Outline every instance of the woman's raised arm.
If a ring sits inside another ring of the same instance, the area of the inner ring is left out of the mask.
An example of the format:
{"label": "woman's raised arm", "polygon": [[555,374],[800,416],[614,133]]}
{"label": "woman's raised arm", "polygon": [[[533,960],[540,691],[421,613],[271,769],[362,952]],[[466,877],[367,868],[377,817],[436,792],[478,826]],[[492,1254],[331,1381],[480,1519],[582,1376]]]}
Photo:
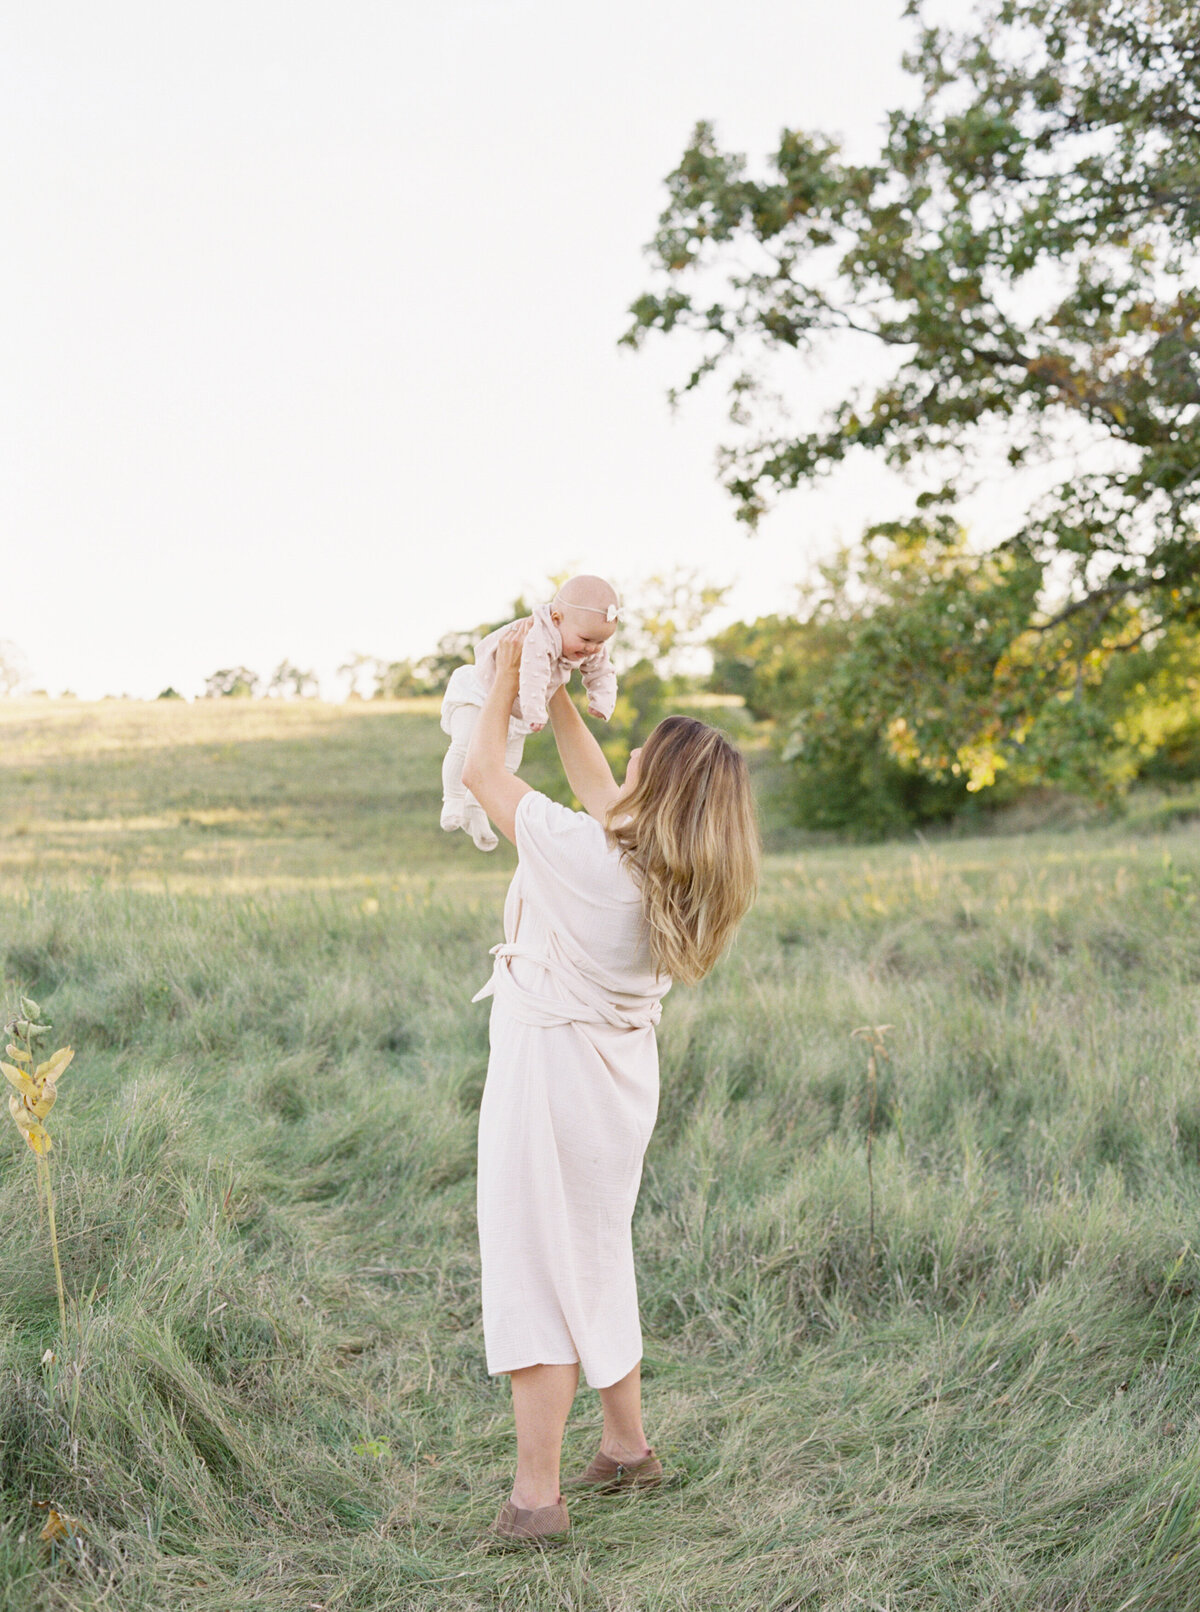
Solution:
{"label": "woman's raised arm", "polygon": [[530,791],[530,785],[506,771],[505,754],[510,714],[518,689],[521,648],[530,623],[514,623],[499,640],[495,653],[495,679],[474,727],[463,768],[462,780],[503,835],[515,844],[515,812],[521,797]]}
{"label": "woman's raised arm", "polygon": [[568,781],[587,813],[602,823],[609,808],[619,793],[619,788],[599,744],[574,705],[565,685],[557,690],[549,703],[548,709],[558,750]]}

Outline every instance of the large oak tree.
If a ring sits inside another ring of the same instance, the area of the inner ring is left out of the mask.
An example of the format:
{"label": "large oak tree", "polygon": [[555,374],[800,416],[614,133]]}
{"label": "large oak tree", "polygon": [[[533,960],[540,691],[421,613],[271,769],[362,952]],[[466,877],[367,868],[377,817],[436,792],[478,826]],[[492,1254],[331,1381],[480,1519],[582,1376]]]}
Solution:
{"label": "large oak tree", "polygon": [[[967,675],[959,652],[948,664],[975,692],[950,736],[936,667],[874,667],[895,680],[897,706],[915,759],[937,773],[957,748],[999,756],[1028,740],[1049,707],[1081,703],[1125,650],[1200,619],[1200,5],[1194,0],[1019,0],[981,5],[970,29],[932,25],[914,0],[913,106],[892,113],[876,160],[848,162],[835,142],[810,131],[786,130],[760,179],[702,123],[668,182],[670,199],[651,249],[658,284],[636,302],[626,341],[637,347],[651,332],[692,333],[696,360],[682,392],[723,371],[729,384],[735,433],[722,452],[723,477],[742,519],[753,525],[777,494],[821,477],[863,449],[916,476],[927,541],[958,545],[955,563],[929,568],[956,578],[960,639],[974,661]],[[882,379],[850,385],[824,416],[789,430],[761,387],[763,363],[824,348],[854,331],[889,356]],[[1043,486],[989,560],[988,585],[963,591],[960,570],[983,562],[963,553],[956,504],[1004,466],[1032,470]],[[1008,566],[1020,608],[998,633],[994,593]],[[979,620],[962,606],[972,596],[984,602]]]}

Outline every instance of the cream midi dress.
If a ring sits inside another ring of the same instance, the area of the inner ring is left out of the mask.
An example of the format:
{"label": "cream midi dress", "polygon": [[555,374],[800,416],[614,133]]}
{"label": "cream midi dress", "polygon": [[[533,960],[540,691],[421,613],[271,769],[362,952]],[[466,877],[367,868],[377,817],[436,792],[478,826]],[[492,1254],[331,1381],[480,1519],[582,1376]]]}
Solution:
{"label": "cream midi dress", "polygon": [[644,1155],[658,1111],[658,1065],[655,1028],[670,980],[654,974],[637,885],[599,823],[531,791],[520,798],[514,819],[519,864],[506,898],[503,944],[494,948],[494,976],[474,1000],[492,996],[489,1063],[479,1120],[477,1198],[485,1340],[488,1372],[503,1373],[536,1364],[581,1363],[588,1385],[605,1388],[629,1374],[642,1355],[631,1229]]}

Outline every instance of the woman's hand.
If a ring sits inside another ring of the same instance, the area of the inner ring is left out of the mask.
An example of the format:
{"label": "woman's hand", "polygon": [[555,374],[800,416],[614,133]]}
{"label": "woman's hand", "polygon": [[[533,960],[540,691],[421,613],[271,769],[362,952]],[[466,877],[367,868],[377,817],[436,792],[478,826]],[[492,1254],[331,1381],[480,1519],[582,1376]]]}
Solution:
{"label": "woman's hand", "polygon": [[518,678],[524,641],[533,624],[531,617],[512,623],[501,636],[496,646],[494,657],[494,665],[498,676],[507,674]]}

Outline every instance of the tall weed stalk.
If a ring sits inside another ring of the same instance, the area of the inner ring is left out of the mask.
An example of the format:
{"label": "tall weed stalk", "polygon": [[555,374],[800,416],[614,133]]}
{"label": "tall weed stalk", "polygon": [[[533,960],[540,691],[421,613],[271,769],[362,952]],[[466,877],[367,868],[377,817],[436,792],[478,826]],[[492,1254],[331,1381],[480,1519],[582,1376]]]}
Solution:
{"label": "tall weed stalk", "polygon": [[851,1033],[852,1037],[867,1041],[868,1051],[867,1082],[868,1116],[866,1157],[869,1209],[869,1231],[867,1257],[868,1267],[873,1263],[875,1250],[875,1192],[873,1166],[873,1146],[877,1109],[878,1085],[878,1063],[887,1059],[888,1053],[884,1038],[892,1025],[859,1027]]}
{"label": "tall weed stalk", "polygon": [[36,1002],[22,996],[18,1010],[4,1026],[11,1039],[5,1049],[14,1063],[0,1062],[0,1070],[15,1089],[9,1096],[9,1108],[14,1122],[37,1161],[39,1212],[44,1201],[47,1211],[51,1248],[56,1277],[62,1339],[66,1338],[65,1292],[57,1240],[54,1199],[48,1156],[54,1144],[43,1122],[57,1100],[57,1082],[75,1056],[71,1047],[61,1048],[40,1064],[35,1061],[34,1044],[48,1035],[52,1024],[40,1022],[41,1010]]}

